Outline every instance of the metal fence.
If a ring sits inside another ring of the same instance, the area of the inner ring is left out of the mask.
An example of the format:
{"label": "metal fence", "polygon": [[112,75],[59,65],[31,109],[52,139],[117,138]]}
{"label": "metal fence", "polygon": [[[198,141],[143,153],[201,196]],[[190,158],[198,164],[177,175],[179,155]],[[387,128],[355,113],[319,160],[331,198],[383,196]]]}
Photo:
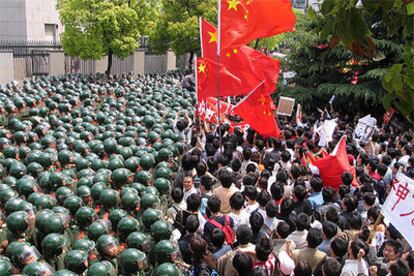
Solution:
{"label": "metal fence", "polygon": [[77,57],[72,57],[65,55],[65,73],[69,73],[73,74],[77,73],[88,74],[92,74],[96,72],[96,65],[94,61],[92,60],[83,60]]}
{"label": "metal fence", "polygon": [[50,51],[58,50],[62,49],[60,43],[55,42],[43,41],[12,41],[6,40],[4,41],[0,41],[0,49],[5,50],[9,50],[13,51],[15,62],[22,71],[20,72],[24,77],[28,77],[45,75],[49,75],[50,57]]}

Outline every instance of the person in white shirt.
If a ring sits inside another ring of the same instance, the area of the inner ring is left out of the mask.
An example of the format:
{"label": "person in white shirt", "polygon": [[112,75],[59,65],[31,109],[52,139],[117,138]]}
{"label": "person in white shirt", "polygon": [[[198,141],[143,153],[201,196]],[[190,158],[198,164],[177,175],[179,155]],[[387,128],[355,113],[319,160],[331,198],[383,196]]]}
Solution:
{"label": "person in white shirt", "polygon": [[249,214],[246,213],[242,208],[243,208],[244,198],[241,192],[236,192],[231,196],[229,202],[230,200],[231,213],[230,211],[229,216],[233,219],[234,223],[234,231],[236,231],[240,225],[247,224],[249,224]]}
{"label": "person in white shirt", "polygon": [[304,213],[301,213],[297,216],[296,221],[296,230],[289,235],[288,239],[294,242],[295,244],[296,249],[302,249],[306,247],[307,245],[307,240],[308,230],[310,226],[310,219],[308,215]]}
{"label": "person in white shirt", "polygon": [[345,264],[342,269],[341,276],[350,276],[365,275],[369,275],[368,265],[363,258],[365,255],[366,246],[363,242],[359,240],[355,240],[350,243],[348,250],[348,258],[345,262]]}
{"label": "person in white shirt", "polygon": [[278,207],[275,202],[274,200],[269,200],[266,205],[266,215],[264,218],[264,224],[262,229],[270,236],[273,231],[275,231],[280,221],[280,220],[276,218],[277,213],[278,211]]}
{"label": "person in white shirt", "polygon": [[246,201],[245,212],[250,215],[252,212],[258,209],[259,205],[256,200],[257,196],[258,196],[258,192],[255,186],[251,185],[247,185],[249,186],[245,186],[244,189],[243,193],[245,197]]}
{"label": "person in white shirt", "polygon": [[184,191],[183,201],[186,202],[188,197],[192,194],[197,193],[197,189],[194,186],[192,174],[189,173],[184,176],[183,185],[183,193]]}

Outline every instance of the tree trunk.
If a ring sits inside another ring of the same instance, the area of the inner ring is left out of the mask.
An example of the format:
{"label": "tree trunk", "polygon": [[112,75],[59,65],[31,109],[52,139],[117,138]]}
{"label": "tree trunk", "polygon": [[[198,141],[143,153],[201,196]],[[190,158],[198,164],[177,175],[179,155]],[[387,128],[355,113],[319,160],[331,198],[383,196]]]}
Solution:
{"label": "tree trunk", "polygon": [[191,69],[193,66],[193,61],[195,52],[190,52],[190,56],[188,62],[189,62],[188,67],[189,68]]}
{"label": "tree trunk", "polygon": [[257,50],[259,46],[259,44],[260,38],[258,38],[257,40],[256,38],[254,49],[256,49]]}
{"label": "tree trunk", "polygon": [[113,58],[113,55],[112,50],[109,50],[108,55],[108,62],[107,69],[105,73],[108,77],[111,73],[111,70]]}

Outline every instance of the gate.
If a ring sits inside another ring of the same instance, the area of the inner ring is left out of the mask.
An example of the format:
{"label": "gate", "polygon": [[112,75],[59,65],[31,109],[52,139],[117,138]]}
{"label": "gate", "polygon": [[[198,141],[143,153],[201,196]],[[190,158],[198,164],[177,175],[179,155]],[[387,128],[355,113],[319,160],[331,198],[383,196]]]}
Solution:
{"label": "gate", "polygon": [[57,42],[41,41],[0,41],[0,49],[12,50],[14,59],[15,66],[19,72],[14,73],[20,76],[29,78],[33,76],[42,76],[49,75],[50,67],[50,51],[57,50],[61,49],[61,45]]}

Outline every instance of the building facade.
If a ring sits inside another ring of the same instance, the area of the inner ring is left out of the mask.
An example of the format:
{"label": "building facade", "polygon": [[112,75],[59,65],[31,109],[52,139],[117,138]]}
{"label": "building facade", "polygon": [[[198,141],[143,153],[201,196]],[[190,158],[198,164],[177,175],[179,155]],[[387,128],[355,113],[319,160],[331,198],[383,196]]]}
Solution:
{"label": "building facade", "polygon": [[59,14],[56,8],[56,4],[57,0],[0,0],[0,40],[25,41],[43,41],[58,42],[60,39],[60,35],[63,31],[63,28],[59,18]]}

